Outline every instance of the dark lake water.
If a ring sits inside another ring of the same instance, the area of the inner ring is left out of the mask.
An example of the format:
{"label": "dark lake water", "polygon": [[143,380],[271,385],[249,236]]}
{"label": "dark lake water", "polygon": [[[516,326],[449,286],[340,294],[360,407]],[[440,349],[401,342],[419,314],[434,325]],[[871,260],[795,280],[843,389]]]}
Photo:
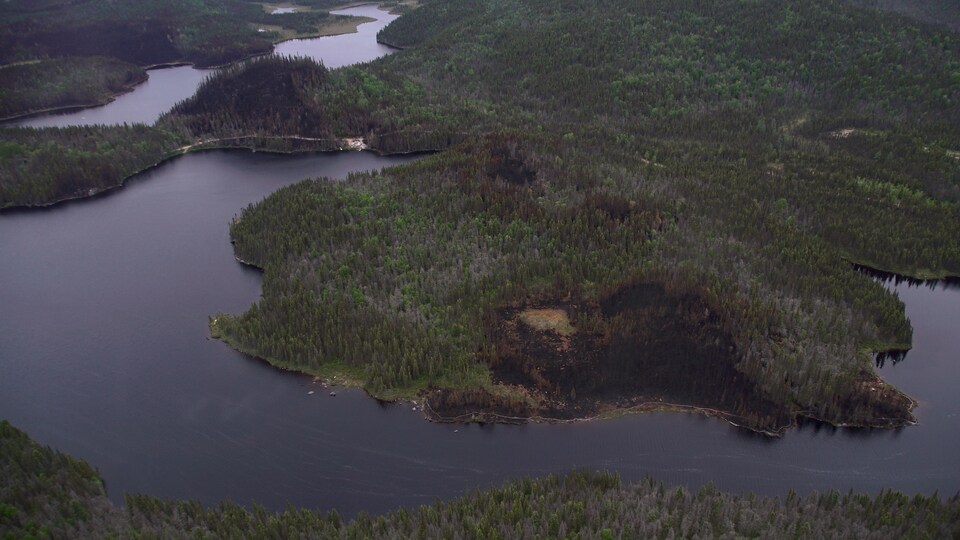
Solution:
{"label": "dark lake water", "polygon": [[137,123],[152,124],[165,112],[172,108],[175,104],[193,95],[200,84],[214,70],[202,70],[187,66],[165,68],[148,70],[149,79],[130,92],[117,97],[114,101],[103,106],[61,113],[53,113],[17,120],[5,125],[42,128],[47,127],[61,127],[77,125],[111,125],[127,123]]}
{"label": "dark lake water", "polygon": [[[11,122],[4,125],[32,127],[62,127],[74,125],[112,125],[126,123],[140,123],[151,124],[177,103],[193,95],[203,80],[215,70],[199,70],[190,66],[148,70],[149,79],[131,92],[120,96],[112,102],[104,106],[68,112],[48,114]],[[375,37],[377,32],[398,17],[368,5],[331,12],[337,14],[371,17],[377,21],[359,25],[357,33],[311,39],[291,40],[278,44],[275,49],[276,54],[291,56],[306,56],[321,60],[330,68],[369,61],[396,50],[376,43]]]}
{"label": "dark lake water", "polygon": [[960,404],[955,396],[960,367],[960,289],[897,286],[915,328],[915,348],[903,362],[882,368],[881,374],[919,400],[919,425],[896,431],[858,431],[803,427],[776,441],[745,434],[719,421],[685,414],[649,414],[575,425],[455,426],[429,424],[407,404],[382,406],[359,391],[340,391],[332,398],[308,377],[279,371],[207,338],[206,317],[219,311],[241,312],[259,297],[260,275],[234,261],[226,226],[238,209],[297,179],[391,165],[409,158],[380,158],[368,153],[286,156],[224,151],[187,155],[134,179],[127,187],[106,196],[40,211],[0,213],[0,414],[41,441],[98,465],[114,499],[129,491],[215,503],[223,498],[259,502],[275,510],[286,505],[375,511],[426,502],[515,477],[567,471],[574,467],[616,470],[629,480],[649,474],[670,484],[700,485],[710,480],[723,489],[771,494],[832,488],[876,491],[889,486],[911,493],[954,493],[960,486]]}
{"label": "dark lake water", "polygon": [[335,68],[357,63],[365,62],[396,51],[395,49],[376,42],[376,34],[383,28],[398,17],[381,10],[373,5],[364,5],[353,8],[330,12],[336,14],[370,17],[377,20],[359,26],[356,33],[310,39],[296,39],[279,43],[274,50],[276,54],[288,56],[305,56],[321,60],[327,68]]}
{"label": "dark lake water", "polygon": [[521,476],[565,472],[575,467],[618,471],[627,481],[650,475],[669,484],[696,486],[711,481],[721,489],[772,494],[830,488],[952,494],[960,488],[960,400],[955,399],[960,373],[960,289],[895,286],[913,323],[915,349],[899,364],[888,363],[880,373],[919,401],[919,425],[896,431],[839,430],[808,425],[775,440],[749,435],[717,420],[677,413],[636,415],[608,421],[565,425],[457,426],[429,424],[407,404],[381,406],[358,390],[339,390],[335,398],[307,377],[276,370],[207,338],[207,317],[219,311],[240,313],[259,297],[260,275],[234,261],[228,238],[228,221],[243,207],[302,177],[342,177],[349,171],[389,166],[412,158],[384,158],[358,152],[285,156],[233,151],[189,154],[133,179],[126,187],[101,197],[34,211],[0,213],[0,414],[38,440],[91,462],[100,469],[114,500],[122,501],[123,492],[143,492],[162,497],[198,499],[210,505],[227,498],[279,510],[288,505],[340,510],[349,515],[429,502]]}

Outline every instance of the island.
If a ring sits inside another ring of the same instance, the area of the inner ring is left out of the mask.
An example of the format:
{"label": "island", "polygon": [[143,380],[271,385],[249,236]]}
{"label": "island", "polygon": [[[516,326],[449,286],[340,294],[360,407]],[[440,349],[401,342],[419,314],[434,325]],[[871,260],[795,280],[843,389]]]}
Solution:
{"label": "island", "polygon": [[[923,419],[918,401],[879,377],[878,366],[901,359],[914,340],[911,323],[887,280],[955,280],[960,274],[960,41],[956,8],[928,0],[708,1],[432,0],[383,4],[406,13],[377,37],[401,52],[369,63],[331,70],[315,60],[267,55],[276,39],[343,31],[358,21],[332,19],[333,0],[269,3],[223,0],[171,2],[9,0],[0,9],[0,117],[100,103],[142,81],[148,67],[168,63],[226,65],[154,124],[37,129],[0,127],[0,212],[47,206],[116,189],[132,176],[192,152],[234,148],[273,153],[367,151],[418,156],[404,165],[331,179],[307,178],[241,210],[228,227],[237,263],[260,269],[263,294],[245,312],[209,314],[209,336],[274,367],[312,375],[298,380],[312,404],[343,404],[350,395],[323,383],[359,387],[378,400],[406,402],[430,421],[457,423],[584,422],[649,411],[691,412],[728,422],[752,442],[764,444],[802,422],[856,428],[901,429]],[[537,479],[518,479],[447,501],[375,515],[342,515],[334,509],[272,509],[226,501],[216,507],[134,493],[112,502],[96,466],[44,446],[0,418],[0,536],[7,537],[671,537],[959,537],[959,495],[837,492],[765,497],[665,485],[651,478],[630,484],[605,471],[578,471]],[[452,436],[465,426],[426,426]]]}
{"label": "island", "polygon": [[10,0],[0,5],[0,86],[8,90],[0,95],[0,121],[47,112],[103,105],[148,79],[144,68],[189,64],[199,67],[223,66],[252,56],[270,53],[274,44],[284,40],[353,32],[368,18],[330,14],[330,10],[350,4],[341,0],[302,0],[293,7],[278,10],[277,5],[243,0],[208,0],[193,2],[143,2],[132,0],[98,2]]}
{"label": "island", "polygon": [[[624,2],[569,7],[564,2],[479,1],[426,3],[383,30],[377,38],[406,50],[366,65],[330,70],[309,59],[265,57],[220,71],[152,127],[9,131],[0,159],[0,205],[38,204],[90,193],[171,156],[209,148],[237,147],[280,152],[341,150],[352,140],[380,153],[432,152],[412,165],[352,176],[343,182],[315,179],[291,186],[244,210],[230,228],[238,259],[264,270],[263,298],[243,315],[219,313],[210,320],[212,335],[271,364],[361,386],[378,399],[423,399],[425,415],[437,421],[570,421],[648,410],[695,410],[765,434],[778,435],[803,417],[842,426],[897,427],[913,424],[915,401],[876,376],[873,355],[909,349],[912,330],[899,300],[851,263],[924,279],[960,275],[960,94],[956,80],[960,39],[949,30],[837,1],[779,4],[763,10],[733,0],[680,8],[665,0],[637,6]],[[66,156],[36,175],[23,172],[52,151]],[[115,139],[116,145],[82,146],[83,142]],[[88,167],[79,175],[69,173],[77,162]]]}
{"label": "island", "polygon": [[107,500],[104,482],[90,464],[38,444],[6,421],[0,421],[0,474],[7,481],[0,485],[0,534],[13,538],[46,537],[246,538],[251,537],[364,538],[445,538],[449,537],[508,538],[578,537],[591,538],[664,537],[671,535],[686,537],[848,537],[868,534],[879,537],[951,537],[960,531],[960,501],[955,497],[945,502],[935,495],[909,497],[889,490],[874,496],[833,491],[800,496],[792,491],[784,498],[724,494],[708,484],[695,491],[667,486],[650,478],[629,486],[613,474],[582,471],[539,479],[522,479],[498,487],[470,493],[456,499],[372,516],[364,513],[349,519],[334,511],[289,508],[276,514],[256,505],[251,509],[227,501],[211,509],[193,501],[164,500],[147,495],[127,494],[122,508]]}
{"label": "island", "polygon": [[[844,426],[897,427],[914,423],[914,401],[876,376],[873,354],[910,348],[911,329],[899,300],[850,263],[926,278],[960,274],[959,126],[954,66],[960,43],[950,31],[838,2],[779,5],[761,11],[734,1],[680,9],[667,2],[578,6],[516,2],[434,2],[387,26],[378,38],[407,50],[367,66],[336,70],[310,83],[314,89],[271,93],[267,115],[257,117],[236,104],[244,93],[208,98],[202,93],[166,118],[201,133],[259,133],[250,147],[270,149],[263,135],[362,136],[370,148],[383,152],[442,151],[406,166],[332,182],[318,179],[287,188],[244,211],[230,229],[238,258],[264,270],[263,298],[245,314],[211,317],[212,333],[240,350],[285,368],[350,382],[383,399],[423,399],[425,415],[437,421],[563,421],[601,417],[637,410],[695,410],[774,436],[804,417]],[[904,34],[924,53],[911,55],[898,44]]]}

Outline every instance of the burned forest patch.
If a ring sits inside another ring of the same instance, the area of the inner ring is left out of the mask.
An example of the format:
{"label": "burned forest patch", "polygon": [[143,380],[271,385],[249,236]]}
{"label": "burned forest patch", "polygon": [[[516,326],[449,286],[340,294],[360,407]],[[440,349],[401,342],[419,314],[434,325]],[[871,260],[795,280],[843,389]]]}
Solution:
{"label": "burned forest patch", "polygon": [[[671,290],[659,283],[630,283],[597,300],[530,299],[494,310],[487,318],[486,331],[490,350],[486,357],[494,383],[511,388],[530,398],[512,412],[503,400],[498,401],[497,414],[507,416],[528,415],[538,419],[557,420],[589,418],[625,410],[694,409],[756,430],[778,432],[793,422],[789,409],[761,395],[752,381],[736,369],[739,355],[731,337],[724,332],[718,315],[695,290]],[[458,403],[451,411],[463,416],[470,405],[482,408],[484,399],[454,399],[446,394],[443,400],[433,400],[440,417],[446,405]]]}

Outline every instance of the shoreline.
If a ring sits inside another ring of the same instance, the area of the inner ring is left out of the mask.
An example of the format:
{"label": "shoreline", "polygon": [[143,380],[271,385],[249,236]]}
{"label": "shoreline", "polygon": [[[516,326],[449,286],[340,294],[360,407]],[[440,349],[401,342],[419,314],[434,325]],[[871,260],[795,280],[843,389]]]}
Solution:
{"label": "shoreline", "polygon": [[[740,417],[732,413],[707,407],[658,401],[649,401],[627,407],[612,407],[590,417],[552,418],[539,416],[521,417],[510,417],[487,411],[473,411],[451,417],[445,417],[434,410],[425,398],[426,407],[420,409],[427,420],[442,423],[464,423],[492,421],[502,423],[569,423],[611,418],[626,414],[666,411],[696,413],[725,421],[733,426],[770,437],[780,437],[793,428],[804,418],[836,427],[859,428],[893,429],[916,424],[916,420],[901,420],[883,425],[875,425],[852,423],[834,423],[802,411],[796,413],[790,423],[770,429],[757,428],[737,421]],[[257,152],[276,154],[326,153],[360,151],[346,143],[348,139],[326,139],[296,136],[273,136],[243,135],[235,137],[203,140],[180,147],[157,162],[126,177],[118,184],[90,193],[66,198],[40,205],[23,205],[0,208],[0,212],[29,211],[43,210],[58,205],[94,197],[108,195],[125,186],[128,181],[139,175],[161,166],[171,160],[190,153],[219,150]],[[283,370],[321,378],[329,383],[362,389],[370,398],[392,402],[424,398],[419,391],[416,395],[407,395],[402,391],[395,397],[376,396],[363,388],[362,383],[333,367],[330,371],[312,372],[291,366],[281,361],[265,358],[221,335],[211,326],[211,336],[241,353]],[[321,150],[313,149],[285,151],[219,144],[228,141],[237,141],[243,139],[268,139],[314,141],[336,141],[341,147],[336,150]],[[235,261],[263,273],[263,268],[234,254]],[[863,349],[870,354],[903,348],[895,344],[874,350]],[[420,152],[388,153],[372,148],[362,148],[378,155],[396,155],[411,154]],[[917,406],[919,402],[906,395],[911,403],[910,412]],[[868,268],[853,262],[855,266]]]}
{"label": "shoreline", "polygon": [[897,269],[884,269],[877,265],[848,257],[844,257],[844,261],[852,265],[854,270],[864,273],[873,278],[879,279],[883,284],[892,281],[896,283],[905,282],[916,286],[940,283],[948,286],[953,285],[960,286],[960,273],[955,273],[945,270],[931,270],[901,271]]}
{"label": "shoreline", "polygon": [[[414,396],[402,395],[392,398],[374,394],[364,388],[361,382],[333,367],[327,372],[312,372],[261,356],[249,348],[241,346],[213,328],[219,315],[210,318],[210,337],[223,343],[232,349],[250,358],[283,371],[311,377],[326,384],[361,390],[369,398],[388,403],[415,402],[423,418],[432,423],[465,425],[477,423],[520,425],[528,423],[547,424],[569,424],[609,420],[627,415],[663,412],[695,414],[722,421],[736,428],[773,439],[780,439],[804,421],[811,421],[837,428],[857,430],[894,430],[919,424],[918,420],[886,419],[895,421],[884,424],[872,424],[853,422],[833,422],[803,411],[797,412],[789,423],[770,429],[761,428],[737,421],[743,418],[727,411],[702,406],[656,401],[649,401],[627,407],[612,407],[595,415],[566,418],[556,418],[537,415],[531,416],[510,416],[488,411],[472,411],[452,416],[445,416],[436,411],[422,390]],[[236,262],[262,272],[261,267],[235,256]],[[919,404],[910,396],[911,411]]]}
{"label": "shoreline", "polygon": [[[290,41],[315,39],[325,37],[332,37],[356,33],[361,25],[378,21],[378,19],[354,15],[346,15],[360,19],[350,30],[345,26],[337,31],[326,33],[322,28],[318,32],[271,41],[271,47],[269,51],[247,54],[227,62],[211,65],[202,65],[186,60],[175,60],[141,66],[138,66],[146,72],[154,70],[189,66],[197,70],[218,70],[251,59],[276,53],[277,45]],[[75,112],[107,106],[119,97],[132,92],[149,80],[149,73],[144,78],[124,87],[122,91],[111,94],[105,100],[94,103],[58,106],[16,114],[11,116],[0,118],[0,128],[21,126],[5,126],[4,124],[53,114]],[[337,15],[332,12],[369,5],[373,5],[385,13],[390,14],[389,10],[381,9],[381,2],[359,2],[350,4],[327,11],[332,15]],[[17,65],[39,62],[41,60],[29,60],[0,66],[0,69]],[[382,44],[398,50],[403,50],[387,43]],[[335,23],[327,26],[333,27]]]}
{"label": "shoreline", "polygon": [[[423,418],[432,423],[465,425],[477,423],[520,425],[528,423],[547,424],[568,424],[609,420],[628,415],[663,412],[697,414],[722,421],[736,428],[773,439],[779,439],[805,421],[817,422],[834,428],[876,430],[894,430],[920,424],[911,413],[919,405],[918,401],[903,394],[910,402],[911,419],[882,418],[891,422],[873,424],[856,422],[834,422],[819,417],[807,411],[799,411],[793,414],[790,422],[770,429],[754,426],[742,421],[743,417],[730,412],[703,406],[658,401],[647,401],[627,407],[612,406],[591,416],[576,416],[568,418],[555,418],[538,415],[528,416],[511,416],[489,411],[477,410],[450,416],[443,416],[431,406],[427,389],[421,389],[411,396],[401,391],[396,397],[373,394],[355,377],[332,366],[328,370],[309,371],[275,359],[267,358],[223,335],[216,326],[220,316],[236,317],[230,314],[219,313],[209,318],[208,328],[211,338],[220,341],[232,349],[252,359],[283,371],[311,377],[325,384],[361,390],[369,398],[388,403],[415,402]],[[263,273],[263,268],[235,255],[235,261]]]}
{"label": "shoreline", "polygon": [[122,96],[133,92],[140,86],[149,80],[149,74],[145,73],[150,69],[140,66],[144,71],[144,76],[124,85],[121,90],[108,95],[102,100],[98,102],[90,104],[82,104],[55,106],[43,109],[29,111],[6,117],[0,118],[0,128],[7,127],[30,127],[28,126],[6,126],[2,124],[58,113],[75,112],[83,110],[96,108],[105,106],[113,102],[118,98]]}
{"label": "shoreline", "polygon": [[[167,162],[190,153],[221,150],[236,151],[258,152],[281,155],[288,155],[314,153],[321,154],[330,154],[342,152],[367,151],[379,156],[409,155],[421,153],[428,154],[432,151],[390,152],[383,152],[376,149],[367,147],[360,149],[346,147],[338,149],[324,150],[311,149],[286,151],[226,145],[222,146],[202,146],[213,141],[205,141],[180,147],[156,162],[125,177],[116,184],[99,189],[93,189],[86,193],[62,198],[51,202],[36,204],[16,204],[0,207],[0,214],[19,211],[24,212],[46,210],[61,204],[81,201],[111,194],[125,186],[131,179],[161,166]],[[332,140],[330,139],[314,139],[295,136],[277,136],[272,138],[287,140]],[[242,136],[238,138],[248,137],[252,138],[257,136]],[[345,139],[336,139],[342,143]]]}

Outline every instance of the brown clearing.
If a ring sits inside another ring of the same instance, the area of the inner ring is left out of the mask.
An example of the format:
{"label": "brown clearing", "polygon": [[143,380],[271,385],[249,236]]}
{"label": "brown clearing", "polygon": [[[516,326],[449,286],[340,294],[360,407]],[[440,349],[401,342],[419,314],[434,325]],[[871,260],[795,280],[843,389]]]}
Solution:
{"label": "brown clearing", "polygon": [[569,336],[575,333],[576,329],[571,325],[568,315],[564,310],[555,308],[543,308],[539,309],[526,309],[518,314],[520,320],[534,329],[542,332],[547,331],[553,331],[563,336]]}
{"label": "brown clearing", "polygon": [[497,309],[487,319],[487,361],[496,388],[511,390],[512,399],[503,393],[497,397],[475,390],[470,392],[444,391],[428,396],[434,419],[469,418],[511,422],[525,418],[556,420],[582,419],[611,414],[619,410],[650,410],[666,408],[694,408],[743,424],[773,431],[790,424],[792,419],[785,408],[758,394],[753,383],[735,368],[738,356],[730,337],[723,332],[715,311],[694,291],[668,291],[661,285],[653,283],[628,284],[597,301],[575,301],[552,298],[534,299]]}
{"label": "brown clearing", "polygon": [[[485,318],[487,345],[481,356],[488,366],[494,385],[487,389],[431,389],[425,394],[427,415],[437,421],[490,421],[494,422],[565,421],[610,416],[622,411],[687,410],[718,417],[740,426],[770,434],[780,434],[794,424],[798,415],[817,419],[817,414],[798,410],[785,396],[769,396],[759,389],[757,381],[739,370],[740,355],[732,337],[726,331],[717,306],[711,305],[696,286],[647,282],[628,283],[596,300],[559,299],[555,297],[532,298],[494,310]],[[894,427],[913,422],[911,400],[865,369],[849,393],[836,396],[833,410],[843,412],[831,423],[852,426]]]}

